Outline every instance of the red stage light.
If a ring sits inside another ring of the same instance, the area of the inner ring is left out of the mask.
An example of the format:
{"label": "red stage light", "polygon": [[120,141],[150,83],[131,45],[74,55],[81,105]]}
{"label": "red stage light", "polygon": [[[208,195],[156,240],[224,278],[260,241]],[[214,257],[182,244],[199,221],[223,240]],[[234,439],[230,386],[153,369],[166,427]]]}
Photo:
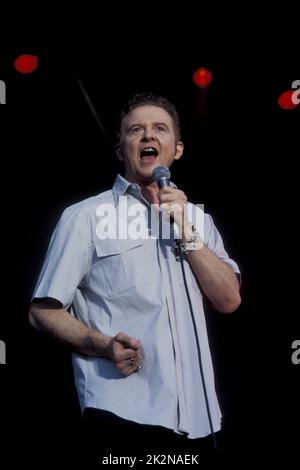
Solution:
{"label": "red stage light", "polygon": [[15,61],[15,67],[17,71],[24,74],[28,74],[33,72],[37,69],[38,65],[38,57],[34,55],[24,54],[25,55],[20,55]]}
{"label": "red stage light", "polygon": [[212,80],[212,76],[211,72],[207,69],[203,67],[196,70],[196,71],[193,75],[193,80],[196,85],[201,88],[204,88],[208,86]]}
{"label": "red stage light", "polygon": [[295,92],[295,90],[288,90],[281,94],[279,98],[278,99],[278,103],[281,108],[285,110],[295,109],[297,107],[297,103],[294,103],[292,99],[292,97]]}

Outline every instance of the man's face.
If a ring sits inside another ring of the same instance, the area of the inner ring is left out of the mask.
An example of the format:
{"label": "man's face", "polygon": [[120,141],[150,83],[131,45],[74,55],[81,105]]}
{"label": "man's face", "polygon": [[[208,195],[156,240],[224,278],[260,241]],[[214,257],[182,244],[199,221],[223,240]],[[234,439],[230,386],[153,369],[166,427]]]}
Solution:
{"label": "man's face", "polygon": [[150,181],[153,169],[158,166],[163,165],[169,167],[175,159],[179,159],[183,151],[183,146],[182,142],[176,142],[174,127],[171,116],[162,108],[153,105],[146,105],[134,109],[123,118],[121,125],[120,147],[117,152],[119,159],[124,161],[125,169],[125,178],[129,181],[133,182],[144,181]]}

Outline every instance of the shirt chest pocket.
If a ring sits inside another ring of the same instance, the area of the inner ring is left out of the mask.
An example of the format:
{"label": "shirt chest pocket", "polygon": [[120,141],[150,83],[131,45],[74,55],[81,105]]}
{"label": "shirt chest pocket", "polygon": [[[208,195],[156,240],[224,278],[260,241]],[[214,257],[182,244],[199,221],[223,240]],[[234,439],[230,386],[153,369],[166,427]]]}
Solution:
{"label": "shirt chest pocket", "polygon": [[100,240],[95,243],[95,250],[93,267],[91,275],[91,282],[93,282],[97,292],[106,297],[110,297],[123,291],[140,285],[149,282],[149,272],[145,258],[145,244],[143,239],[133,240],[129,239],[125,240],[113,240],[108,239],[104,240]]}

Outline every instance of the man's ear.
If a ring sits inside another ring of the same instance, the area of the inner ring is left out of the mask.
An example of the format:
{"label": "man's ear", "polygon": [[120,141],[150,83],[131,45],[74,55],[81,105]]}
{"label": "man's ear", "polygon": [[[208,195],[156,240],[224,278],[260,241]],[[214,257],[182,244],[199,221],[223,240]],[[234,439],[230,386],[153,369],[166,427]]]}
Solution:
{"label": "man's ear", "polygon": [[174,159],[177,160],[182,156],[184,148],[184,144],[180,141],[178,141],[176,145],[176,151]]}
{"label": "man's ear", "polygon": [[117,157],[120,161],[123,161],[124,155],[123,157],[123,152],[121,148],[120,144],[116,144],[118,145],[115,145],[115,150]]}

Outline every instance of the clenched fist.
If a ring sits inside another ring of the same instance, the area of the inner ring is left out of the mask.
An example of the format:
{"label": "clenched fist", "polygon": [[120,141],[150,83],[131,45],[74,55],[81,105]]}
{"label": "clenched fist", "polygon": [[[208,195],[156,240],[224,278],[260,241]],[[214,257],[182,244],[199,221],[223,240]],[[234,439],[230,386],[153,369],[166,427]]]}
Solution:
{"label": "clenched fist", "polygon": [[108,349],[108,357],[114,364],[121,374],[125,376],[128,376],[140,369],[142,365],[142,352],[141,341],[133,338],[124,333],[120,332],[114,337],[110,341]]}

